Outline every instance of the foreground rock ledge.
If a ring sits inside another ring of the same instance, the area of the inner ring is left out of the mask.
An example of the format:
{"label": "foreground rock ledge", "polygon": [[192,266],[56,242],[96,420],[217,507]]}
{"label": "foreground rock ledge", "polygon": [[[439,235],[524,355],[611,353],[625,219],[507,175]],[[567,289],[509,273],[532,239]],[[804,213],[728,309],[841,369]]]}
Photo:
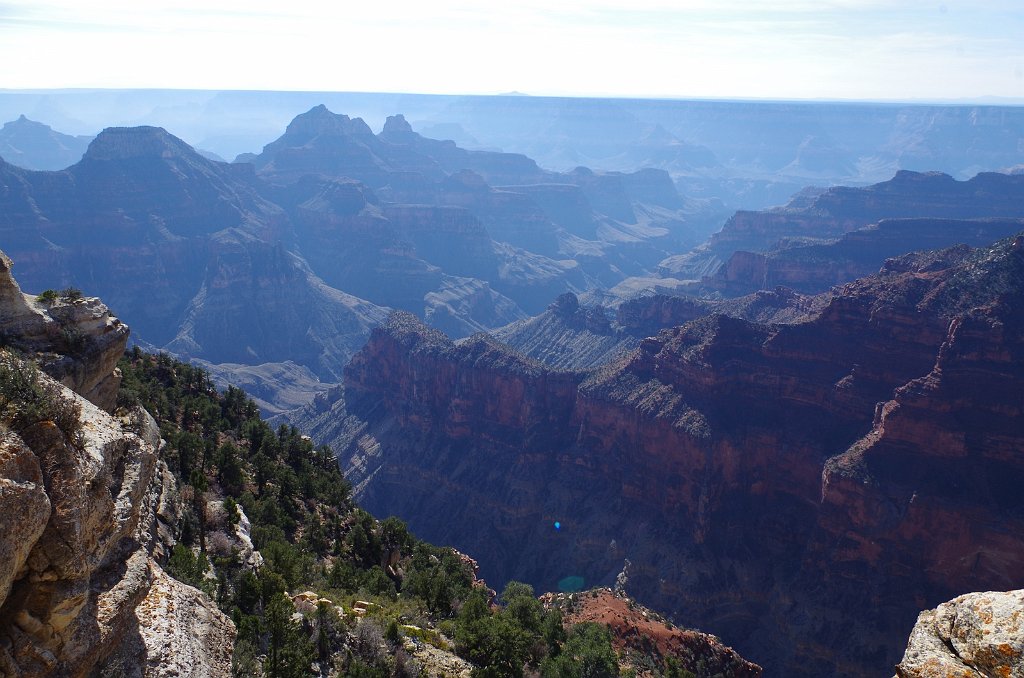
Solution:
{"label": "foreground rock ledge", "polygon": [[1006,592],[983,592],[964,595],[921,613],[912,631],[904,658],[896,667],[896,677],[901,678],[1007,678],[1024,676],[1024,589]]}
{"label": "foreground rock ledge", "polygon": [[[0,251],[0,334],[13,345],[38,359],[46,373],[37,376],[61,400],[79,410],[80,439],[74,439],[52,421],[42,420],[15,433],[0,422],[0,678],[15,677],[108,675],[211,678],[229,675],[235,628],[204,593],[168,577],[157,563],[170,548],[181,501],[172,475],[158,453],[162,442],[156,421],[140,407],[119,417],[111,415],[120,379],[115,365],[125,346],[129,330],[97,299],[56,300],[46,304],[22,292],[10,274],[11,260]],[[4,354],[11,363],[20,359]]]}

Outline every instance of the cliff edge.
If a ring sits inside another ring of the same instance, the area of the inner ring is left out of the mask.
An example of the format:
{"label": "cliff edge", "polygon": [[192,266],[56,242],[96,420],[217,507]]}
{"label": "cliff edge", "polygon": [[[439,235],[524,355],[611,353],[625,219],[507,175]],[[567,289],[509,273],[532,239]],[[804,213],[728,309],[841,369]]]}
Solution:
{"label": "cliff edge", "polygon": [[[84,676],[118,656],[128,675],[229,675],[234,626],[202,593],[165,575],[157,562],[172,542],[170,526],[177,520],[179,499],[173,478],[157,454],[162,443],[156,421],[142,408],[112,416],[119,378],[115,365],[126,344],[129,330],[97,300],[80,298],[73,292],[39,298],[23,295],[10,273],[11,261],[0,252],[0,331],[7,347],[0,354],[0,676]],[[197,658],[186,667],[165,660],[171,656]],[[166,612],[172,599],[176,613]]]}

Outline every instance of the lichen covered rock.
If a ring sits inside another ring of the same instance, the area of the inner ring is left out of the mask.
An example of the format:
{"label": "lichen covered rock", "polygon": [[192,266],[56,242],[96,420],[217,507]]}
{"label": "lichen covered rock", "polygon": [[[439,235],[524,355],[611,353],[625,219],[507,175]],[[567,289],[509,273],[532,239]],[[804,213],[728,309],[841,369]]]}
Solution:
{"label": "lichen covered rock", "polygon": [[911,634],[904,658],[895,668],[898,678],[995,678],[1024,676],[1024,589],[1006,592],[986,592],[966,594],[930,610],[921,613]]}

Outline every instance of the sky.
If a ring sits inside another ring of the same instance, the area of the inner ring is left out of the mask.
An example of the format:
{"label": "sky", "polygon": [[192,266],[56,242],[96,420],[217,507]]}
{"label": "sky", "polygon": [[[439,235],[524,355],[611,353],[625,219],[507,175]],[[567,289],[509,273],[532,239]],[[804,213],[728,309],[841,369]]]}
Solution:
{"label": "sky", "polygon": [[171,88],[453,93],[495,94],[515,91],[536,95],[808,99],[939,100],[1024,99],[1024,3],[1020,0],[632,0],[434,0],[373,2],[289,0],[0,0],[0,88]]}

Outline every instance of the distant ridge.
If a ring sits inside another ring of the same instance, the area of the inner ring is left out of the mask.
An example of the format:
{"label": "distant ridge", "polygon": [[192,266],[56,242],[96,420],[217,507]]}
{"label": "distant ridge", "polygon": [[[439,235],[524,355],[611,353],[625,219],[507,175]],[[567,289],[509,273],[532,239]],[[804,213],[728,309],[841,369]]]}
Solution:
{"label": "distant ridge", "polygon": [[86,136],[73,136],[57,132],[47,125],[28,119],[23,113],[17,120],[5,123],[0,132],[0,157],[17,166],[35,170],[58,170],[70,166],[81,158],[91,139]]}

